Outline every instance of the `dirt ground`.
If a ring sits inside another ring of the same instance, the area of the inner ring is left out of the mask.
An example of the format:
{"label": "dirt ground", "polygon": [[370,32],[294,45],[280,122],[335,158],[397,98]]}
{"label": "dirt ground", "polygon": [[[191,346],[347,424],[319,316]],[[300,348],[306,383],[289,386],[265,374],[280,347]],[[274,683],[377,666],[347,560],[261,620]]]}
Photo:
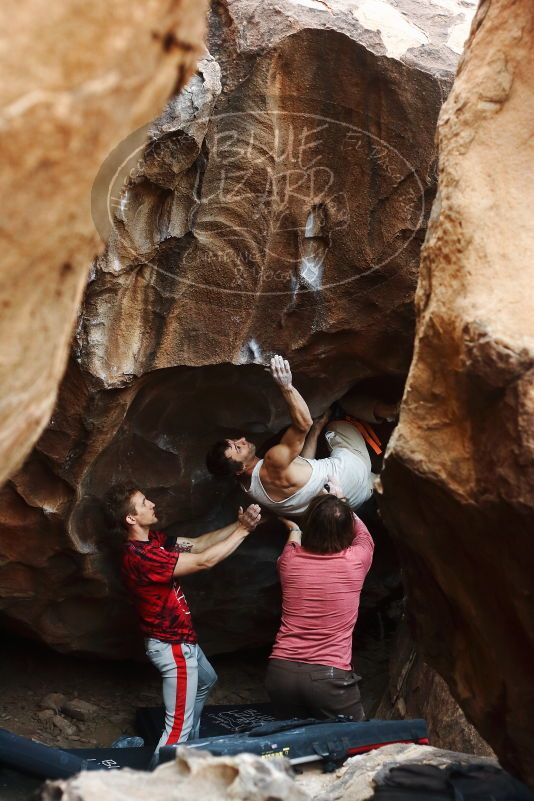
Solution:
{"label": "dirt ground", "polygon": [[[147,663],[95,660],[58,654],[36,643],[4,636],[0,669],[0,727],[49,745],[78,748],[109,745],[120,736],[135,734],[135,710],[143,706],[157,706],[161,704],[161,681],[158,671]],[[263,682],[269,650],[265,649],[210,657],[220,679],[209,698],[209,704],[226,704],[268,701]],[[358,655],[357,671],[363,676],[362,697],[367,713],[371,712],[379,698],[387,677],[387,642],[368,636],[354,649]],[[77,720],[64,713],[45,711],[48,696],[58,693],[68,701],[79,699],[96,707],[84,720]]]}
{"label": "dirt ground", "polygon": [[[21,640],[4,639],[0,669],[0,683],[2,690],[0,704],[0,728],[59,747],[75,747],[108,746],[120,736],[135,734],[134,721],[136,709],[141,706],[157,706],[161,704],[161,682],[159,674],[151,665],[129,662],[114,662],[91,660],[57,654],[37,644]],[[263,678],[267,654],[255,653],[237,656],[233,655],[214,657],[212,661],[219,675],[219,681],[210,697],[210,704],[225,704],[267,700],[263,686]],[[42,713],[47,697],[56,693],[65,696],[66,700],[80,699],[93,705],[95,709],[84,722],[60,713],[52,716]],[[58,728],[58,722],[64,729]]]}
{"label": "dirt ground", "polygon": [[[109,747],[119,736],[135,734],[135,712],[141,706],[157,706],[161,704],[161,681],[158,671],[150,665],[130,661],[116,662],[61,655],[33,642],[3,636],[0,670],[0,728],[59,748]],[[209,704],[235,704],[268,701],[263,684],[269,649],[209,657],[220,678],[209,699]],[[387,680],[388,639],[367,635],[354,645],[358,655],[357,670],[363,677],[362,698],[367,714],[372,714]],[[9,771],[0,767],[0,801],[29,801],[36,798],[35,792],[41,782]],[[67,702],[82,701],[91,705],[84,721],[50,708],[55,694],[60,694]],[[325,779],[317,768],[306,780],[319,788]]]}
{"label": "dirt ground", "polygon": [[[135,710],[142,706],[157,706],[162,703],[160,674],[150,665],[132,662],[115,662],[60,655],[36,643],[4,637],[0,667],[0,728],[60,748],[108,747],[121,735],[135,735]],[[224,656],[212,659],[220,680],[209,698],[212,704],[242,703],[267,700],[263,686],[263,678],[267,654],[255,653]],[[40,781],[5,769],[0,766],[0,801],[28,801],[35,798]],[[52,694],[61,694],[67,701],[80,700],[95,706],[87,720],[81,721],[46,708]]]}

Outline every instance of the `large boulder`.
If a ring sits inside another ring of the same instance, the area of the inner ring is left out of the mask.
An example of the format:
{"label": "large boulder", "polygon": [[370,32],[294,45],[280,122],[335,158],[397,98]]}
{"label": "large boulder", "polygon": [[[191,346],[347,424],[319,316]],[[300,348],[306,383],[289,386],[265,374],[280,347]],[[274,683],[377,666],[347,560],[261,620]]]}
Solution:
{"label": "large boulder", "polygon": [[3,215],[0,237],[2,264],[0,271],[0,339],[2,346],[0,365],[0,484],[18,468],[50,418],[67,359],[75,321],[92,257],[98,250],[100,242],[91,217],[91,187],[103,159],[124,136],[148,122],[159,111],[173,89],[179,89],[191,75],[203,45],[206,0],[98,0],[88,4],[75,0],[66,0],[53,6],[43,0],[7,1],[0,6],[0,25],[3,37],[0,59],[2,82],[0,90],[0,144],[3,166],[0,179]]}
{"label": "large boulder", "polygon": [[183,746],[177,749],[176,760],[159,766],[155,771],[116,770],[84,771],[70,779],[46,782],[39,796],[42,801],[96,801],[105,798],[109,801],[120,801],[125,798],[135,801],[144,801],[147,797],[156,801],[166,801],[171,798],[181,801],[192,798],[208,798],[213,801],[298,801],[309,801],[310,797],[293,779],[288,762],[284,759],[264,759],[253,754],[240,754],[236,756],[211,756],[208,752],[198,751]]}
{"label": "large boulder", "polygon": [[443,110],[439,126],[440,167],[439,190],[423,255],[417,296],[418,318],[417,339],[399,426],[390,447],[383,476],[383,510],[391,529],[395,531],[408,585],[411,617],[425,660],[443,676],[464,711],[507,768],[534,783],[534,698],[532,692],[534,637],[532,591],[533,556],[531,543],[534,518],[534,311],[531,268],[534,258],[534,233],[529,200],[534,149],[534,139],[528,134],[534,123],[534,19],[532,3],[494,0],[481,3],[453,91]]}
{"label": "large boulder", "polygon": [[[6,618],[57,648],[113,655],[130,653],[135,620],[120,593],[115,570],[102,544],[107,534],[97,501],[112,482],[125,479],[136,481],[157,503],[162,525],[191,534],[229,519],[238,506],[235,494],[207,477],[203,454],[212,440],[237,428],[261,440],[288,422],[283,402],[263,368],[272,353],[281,350],[291,358],[297,383],[316,413],[356,382],[381,377],[397,384],[403,381],[412,355],[413,303],[420,249],[435,181],[435,127],[441,104],[450,87],[470,9],[461,4],[396,3],[294,2],[276,6],[243,0],[215,4],[209,28],[209,51],[194,78],[148,129],[149,143],[122,194],[119,176],[141,153],[137,134],[117,148],[99,174],[97,198],[111,198],[107,211],[97,203],[96,215],[111,244],[92,268],[68,371],[51,422],[23,469],[6,485],[2,500],[0,595]],[[269,641],[277,622],[278,600],[274,563],[282,538],[259,533],[226,564],[186,585],[202,640],[212,652]]]}

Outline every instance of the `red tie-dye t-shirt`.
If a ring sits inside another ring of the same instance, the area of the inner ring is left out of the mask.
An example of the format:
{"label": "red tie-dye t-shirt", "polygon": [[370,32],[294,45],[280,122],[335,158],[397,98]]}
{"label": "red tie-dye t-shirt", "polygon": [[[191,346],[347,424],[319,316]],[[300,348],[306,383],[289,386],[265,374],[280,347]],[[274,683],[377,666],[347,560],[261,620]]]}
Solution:
{"label": "red tie-dye t-shirt", "polygon": [[197,637],[192,625],[189,607],[179,584],[172,576],[180,554],[176,551],[169,551],[164,548],[166,536],[163,532],[150,532],[148,542],[130,540],[125,543],[122,559],[122,571],[124,582],[132,595],[143,633],[148,637],[153,637],[169,643],[197,643]]}

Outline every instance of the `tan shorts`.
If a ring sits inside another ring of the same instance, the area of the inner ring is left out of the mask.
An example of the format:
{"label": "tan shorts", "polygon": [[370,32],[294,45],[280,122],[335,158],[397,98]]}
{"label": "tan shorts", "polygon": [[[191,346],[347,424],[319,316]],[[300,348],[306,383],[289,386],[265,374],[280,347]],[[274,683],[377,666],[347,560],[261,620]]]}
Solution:
{"label": "tan shorts", "polygon": [[331,452],[329,460],[335,467],[331,472],[333,478],[338,481],[351,507],[356,510],[372,496],[374,480],[378,477],[372,471],[370,458],[364,438],[355,426],[346,421],[334,421],[328,425],[325,431],[326,440]]}

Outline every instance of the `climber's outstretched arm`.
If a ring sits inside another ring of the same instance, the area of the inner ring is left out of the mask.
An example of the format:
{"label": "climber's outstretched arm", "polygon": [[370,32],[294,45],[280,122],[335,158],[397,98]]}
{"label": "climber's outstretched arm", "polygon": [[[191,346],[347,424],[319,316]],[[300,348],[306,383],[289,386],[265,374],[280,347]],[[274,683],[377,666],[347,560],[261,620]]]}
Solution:
{"label": "climber's outstretched arm", "polygon": [[293,385],[291,369],[288,361],[277,355],[272,358],[270,370],[275,382],[280,388],[288,406],[291,418],[291,424],[284,434],[280,442],[269,450],[264,458],[265,467],[269,470],[284,470],[302,451],[305,443],[306,437],[312,426],[313,422],[309,409],[304,399]]}

